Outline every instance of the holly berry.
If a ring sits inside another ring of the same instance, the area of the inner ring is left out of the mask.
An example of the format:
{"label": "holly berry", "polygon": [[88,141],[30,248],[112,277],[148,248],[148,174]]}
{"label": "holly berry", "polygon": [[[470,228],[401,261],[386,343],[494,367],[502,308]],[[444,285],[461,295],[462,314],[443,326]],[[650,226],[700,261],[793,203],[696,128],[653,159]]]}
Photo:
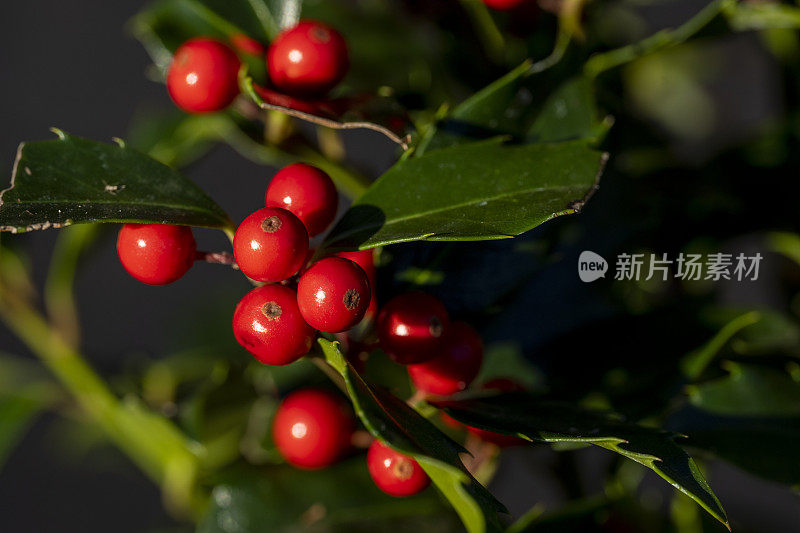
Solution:
{"label": "holly berry", "polygon": [[524,4],[529,0],[483,0],[483,3],[488,7],[495,10],[502,11],[510,11],[516,9]]}
{"label": "holly berry", "polygon": [[307,323],[318,330],[328,332],[340,332],[351,328],[361,321],[369,305],[371,295],[368,277],[361,267],[352,261],[338,257],[329,257],[316,262],[300,278],[297,292],[300,311]]}
{"label": "holly berry", "polygon": [[234,51],[225,44],[211,38],[195,38],[186,42],[177,49],[167,74],[167,88],[172,99],[182,109],[190,113],[201,113],[218,111],[228,106],[235,98],[239,92],[238,77],[240,62]]}
{"label": "holly berry", "polygon": [[270,207],[281,207],[293,213],[303,222],[310,236],[314,236],[324,231],[334,220],[338,206],[338,195],[334,184],[328,174],[316,167],[302,163],[296,163],[288,166],[277,172],[270,182],[265,195],[265,206]]}
{"label": "holly berry", "polygon": [[428,393],[438,395],[451,395],[463,390],[473,381],[480,371],[483,358],[483,347],[481,338],[471,326],[462,322],[452,322],[442,342],[441,352],[432,359],[422,363],[408,366],[409,375],[416,388]]}
{"label": "holly berry", "polygon": [[190,228],[186,226],[155,224],[124,224],[119,233],[117,243],[117,252],[121,263],[127,272],[141,282],[152,285],[164,285],[175,281],[183,276],[194,263],[196,252],[196,244]]}
{"label": "holly berry", "polygon": [[326,93],[342,80],[347,71],[349,64],[346,44],[343,38],[335,29],[316,21],[304,20],[294,27],[281,32],[270,46],[267,53],[267,64],[269,76],[275,87],[287,93],[305,96],[319,96]]}
{"label": "holly berry", "polygon": [[353,417],[339,397],[325,391],[314,389],[304,389],[292,393],[283,400],[276,411],[272,428],[273,440],[279,452],[289,464],[305,469],[316,469],[325,467],[334,463],[348,450],[354,428]]}
{"label": "holly berry", "polygon": [[296,292],[292,289],[281,285],[266,285],[252,290],[244,296],[235,309],[233,317],[233,330],[236,340],[258,360],[265,364],[282,366],[294,362],[310,350],[315,332],[304,320],[298,308]]}
{"label": "holly berry", "polygon": [[399,364],[410,364],[419,363],[432,359],[439,351],[441,344],[441,338],[449,325],[449,317],[443,304],[436,298],[421,292],[411,292],[395,297],[386,304],[379,314],[377,328],[381,346]]}
{"label": "holly berry", "polygon": [[374,482],[381,490],[390,495],[401,497],[411,496],[424,490],[430,484],[430,479],[415,459],[392,449],[376,439],[370,446],[367,455],[367,464],[368,470]]}
{"label": "holly berry", "polygon": [[372,249],[361,250],[346,252],[340,252],[335,254],[336,256],[351,260],[360,266],[368,276],[371,288],[371,294],[370,303],[364,316],[368,319],[374,317],[378,309],[378,302],[376,289],[377,285],[377,272],[374,259],[374,254]]}
{"label": "holly berry", "polygon": [[238,266],[245,275],[257,281],[268,282],[279,282],[291,277],[303,266],[308,249],[308,234],[302,222],[289,211],[279,208],[263,208],[248,216],[239,226],[234,234],[233,249],[235,258]]}

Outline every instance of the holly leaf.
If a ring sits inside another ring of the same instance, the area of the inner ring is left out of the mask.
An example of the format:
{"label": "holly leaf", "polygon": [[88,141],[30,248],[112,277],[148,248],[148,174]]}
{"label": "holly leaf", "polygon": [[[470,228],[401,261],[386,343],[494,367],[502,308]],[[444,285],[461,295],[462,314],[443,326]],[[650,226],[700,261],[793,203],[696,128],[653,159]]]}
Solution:
{"label": "holly leaf", "polygon": [[329,234],[325,246],[333,248],[369,248],[382,245],[421,240],[448,241],[467,241],[509,238],[530,230],[555,217],[579,212],[596,188],[607,155],[589,148],[583,140],[551,144],[519,145],[504,144],[501,138],[488,141],[459,145],[434,151],[421,156],[402,160],[391,168],[358,199]]}
{"label": "holly leaf", "polygon": [[679,490],[691,498],[718,520],[728,526],[726,514],[717,498],[690,456],[674,442],[675,434],[626,422],[619,417],[605,413],[587,410],[568,404],[543,402],[529,395],[513,393],[481,398],[434,402],[432,403],[463,424],[499,433],[517,436],[531,441],[552,443],[561,442],[593,444],[617,453],[651,469]]}
{"label": "holly leaf", "polygon": [[465,449],[447,436],[403,401],[382,388],[367,384],[344,357],[337,343],[319,339],[327,361],[344,379],[355,411],[369,432],[392,447],[415,458],[430,477],[432,481],[453,506],[467,529],[471,533],[502,530],[497,512],[506,512],[504,507],[481,485],[470,474],[459,457],[459,453],[467,453]]}
{"label": "holly leaf", "polygon": [[57,130],[59,139],[20,144],[12,175],[11,186],[0,194],[0,230],[14,232],[63,227],[74,223],[97,222],[119,222],[160,223],[199,226],[232,231],[235,227],[223,210],[196,185],[168,167],[122,143],[113,145],[71,136]]}

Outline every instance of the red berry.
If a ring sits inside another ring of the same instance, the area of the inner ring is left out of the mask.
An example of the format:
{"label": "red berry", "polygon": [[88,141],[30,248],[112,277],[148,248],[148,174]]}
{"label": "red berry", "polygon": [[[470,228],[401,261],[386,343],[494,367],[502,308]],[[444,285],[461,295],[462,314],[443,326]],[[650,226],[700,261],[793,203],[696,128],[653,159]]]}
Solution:
{"label": "red berry", "polygon": [[463,390],[473,381],[480,371],[483,358],[483,345],[480,337],[470,325],[462,322],[452,322],[443,339],[441,352],[432,359],[422,363],[408,366],[409,375],[416,388],[428,393],[438,395],[450,395]]}
{"label": "red berry", "polygon": [[348,450],[354,428],[353,418],[343,401],[339,397],[324,391],[313,389],[304,389],[292,393],[285,398],[277,409],[273,422],[272,431],[274,443],[280,453],[289,464],[306,469],[316,469],[325,467],[334,463]]}
{"label": "red berry", "polygon": [[167,74],[167,88],[172,99],[183,110],[192,113],[200,113],[218,111],[228,106],[239,93],[238,76],[240,61],[234,52],[224,43],[208,38],[195,38],[186,42],[177,49]]}
{"label": "red berry", "polygon": [[249,216],[241,223],[235,232],[233,246],[234,255],[238,266],[245,275],[257,281],[268,282],[279,282],[291,277],[304,265],[308,248],[308,234],[302,222],[290,212],[280,208],[262,208]]}
{"label": "red berry", "polygon": [[324,231],[331,223],[335,217],[338,206],[338,195],[334,184],[329,176],[323,171],[313,166],[302,163],[296,163],[288,166],[277,172],[270,182],[265,195],[265,206],[270,207],[281,207],[293,213],[303,222],[310,236],[314,236]]}
{"label": "red berry", "polygon": [[300,278],[297,291],[300,311],[308,324],[321,331],[330,332],[340,332],[351,328],[361,321],[368,307],[371,298],[370,285],[367,275],[357,264],[352,261],[338,257],[329,257],[316,262]]}
{"label": "red berry", "polygon": [[495,10],[502,11],[510,11],[516,9],[524,4],[529,0],[483,0],[484,4],[488,7]]}
{"label": "red berry", "polygon": [[393,449],[377,440],[370,445],[367,455],[367,464],[370,475],[375,483],[381,490],[390,495],[402,497],[411,496],[420,492],[429,485],[430,479],[416,460]]}
{"label": "red berry", "polygon": [[438,353],[441,345],[441,337],[449,325],[449,317],[443,304],[435,297],[419,292],[410,292],[396,297],[389,301],[380,312],[377,327],[381,346],[399,364],[409,364],[420,363],[431,359]]}
{"label": "red berry", "polygon": [[293,362],[303,356],[310,350],[315,332],[303,319],[297,306],[296,292],[292,289],[281,285],[266,285],[252,290],[244,296],[235,309],[233,317],[233,330],[236,340],[258,360],[265,364],[282,366]]}
{"label": "red berry", "polygon": [[282,32],[271,44],[267,53],[267,65],[270,78],[275,87],[287,93],[309,96],[323,95],[341,81],[349,66],[346,44],[342,36],[334,29],[322,23],[308,20],[301,22],[296,26]]}
{"label": "red berry", "polygon": [[336,256],[351,260],[360,266],[368,276],[371,288],[371,294],[370,303],[364,316],[369,319],[377,314],[378,302],[376,289],[377,285],[377,271],[375,265],[373,248],[366,250],[360,250],[348,252],[340,252],[335,254]]}
{"label": "red berry", "polygon": [[190,228],[186,226],[155,224],[124,224],[119,233],[117,243],[117,251],[121,263],[128,273],[138,280],[151,285],[164,285],[175,281],[183,276],[194,263],[196,251],[196,244]]}

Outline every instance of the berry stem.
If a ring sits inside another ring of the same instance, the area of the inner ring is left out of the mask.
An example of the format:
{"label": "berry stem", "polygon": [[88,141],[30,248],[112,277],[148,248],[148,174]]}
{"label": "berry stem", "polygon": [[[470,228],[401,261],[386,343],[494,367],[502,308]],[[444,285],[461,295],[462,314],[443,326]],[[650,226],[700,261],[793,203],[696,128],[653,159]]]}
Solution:
{"label": "berry stem", "polygon": [[210,263],[226,265],[238,270],[238,266],[232,253],[226,252],[214,252],[196,251],[195,261],[204,261]]}
{"label": "berry stem", "polygon": [[80,224],[62,230],[56,244],[45,284],[43,295],[47,314],[54,327],[58,330],[65,342],[71,346],[79,346],[81,333],[73,287],[78,262],[82,253],[95,239],[99,235],[100,224]]}

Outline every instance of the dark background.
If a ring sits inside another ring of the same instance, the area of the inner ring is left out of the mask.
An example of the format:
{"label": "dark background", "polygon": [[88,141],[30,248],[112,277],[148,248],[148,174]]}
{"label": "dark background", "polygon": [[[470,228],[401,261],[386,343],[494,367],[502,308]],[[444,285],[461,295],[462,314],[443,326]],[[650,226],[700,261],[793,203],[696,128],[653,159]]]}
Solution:
{"label": "dark background", "polygon": [[[0,162],[10,172],[18,142],[49,137],[48,127],[55,126],[74,134],[100,140],[124,136],[136,111],[143,108],[168,108],[170,104],[163,86],[147,80],[143,73],[150,60],[139,44],[123,31],[126,22],[141,6],[143,2],[118,0],[4,2],[0,19],[0,117]],[[161,509],[158,489],[112,449],[72,450],[68,441],[53,436],[63,431],[63,423],[50,415],[38,420],[0,472],[0,531],[143,531],[185,529],[172,521]],[[168,287],[146,287],[125,274],[117,261],[110,230],[80,273],[77,286],[84,331],[84,351],[101,374],[116,371],[144,356],[158,357],[159,351],[178,347],[178,339],[197,334],[186,308],[226,317],[247,286],[242,277],[219,266],[200,264],[185,278]],[[800,509],[794,496],[787,490],[720,463],[710,463],[709,479],[733,521],[752,531],[798,531]],[[226,148],[219,148],[209,157],[186,171],[237,220],[258,208],[263,189],[272,171],[249,162]],[[537,471],[516,469],[516,454],[539,455],[545,467],[554,457],[544,450],[514,450],[503,461],[495,488],[498,498],[514,510],[526,509],[536,499],[547,501],[556,498],[553,488],[537,485]],[[393,160],[394,148],[375,134],[354,133],[347,136],[351,157],[368,175],[375,176]],[[41,283],[56,232],[46,231],[18,237],[30,253],[34,278]],[[771,105],[758,86],[764,74],[741,76],[757,94],[740,94],[757,106]],[[199,246],[205,249],[227,249],[227,240],[212,232],[198,232]],[[0,327],[0,350],[14,354],[27,354],[23,346],[4,329]],[[671,488],[654,478],[647,489],[664,496]],[[590,451],[584,458],[589,463],[600,455]],[[522,485],[535,487],[534,492],[519,490]],[[753,52],[745,43],[742,50]]]}

